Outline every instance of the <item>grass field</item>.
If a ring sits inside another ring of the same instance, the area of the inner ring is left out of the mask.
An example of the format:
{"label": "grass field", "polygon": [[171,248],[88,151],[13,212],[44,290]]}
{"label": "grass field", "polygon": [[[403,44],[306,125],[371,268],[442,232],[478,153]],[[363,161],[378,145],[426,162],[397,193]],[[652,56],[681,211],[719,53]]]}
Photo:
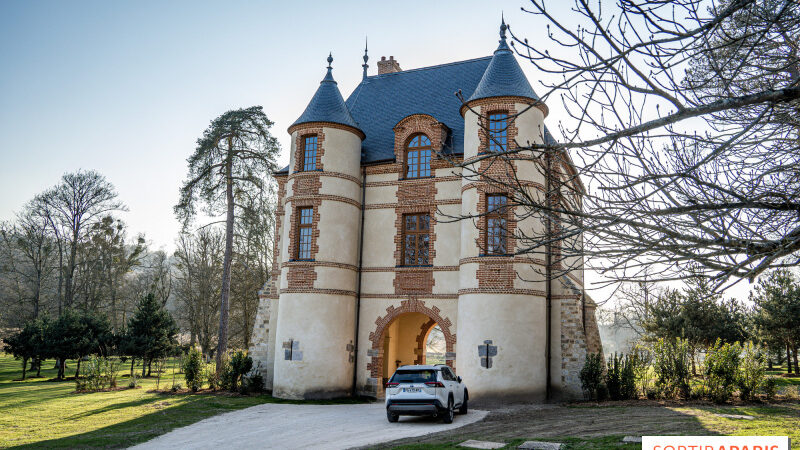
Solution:
{"label": "grass field", "polygon": [[[53,361],[44,362],[42,372],[43,378],[13,381],[21,377],[21,363],[10,356],[0,353],[0,447],[44,447],[48,448],[69,447],[91,448],[122,447],[145,441],[179,427],[184,426],[214,415],[263,403],[280,401],[267,395],[247,396],[220,394],[173,395],[152,392],[156,387],[157,380],[153,378],[142,379],[139,388],[114,391],[76,394],[74,381],[50,381],[56,374]],[[173,366],[169,363],[159,382],[161,390],[172,386]],[[129,364],[120,369],[119,386],[127,386]],[[75,363],[71,360],[68,364],[67,376],[74,375]],[[182,375],[176,375],[176,381],[185,386]]]}

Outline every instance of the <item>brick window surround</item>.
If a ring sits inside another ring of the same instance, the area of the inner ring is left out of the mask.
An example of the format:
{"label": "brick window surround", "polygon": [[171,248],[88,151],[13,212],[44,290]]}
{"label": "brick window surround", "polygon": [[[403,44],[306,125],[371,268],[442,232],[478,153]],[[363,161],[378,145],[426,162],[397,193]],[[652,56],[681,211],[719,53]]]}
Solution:
{"label": "brick window surround", "polygon": [[302,165],[303,171],[312,171],[317,169],[317,161],[318,139],[317,135],[308,135],[303,137],[303,161]]}
{"label": "brick window surround", "polygon": [[491,152],[505,152],[508,148],[508,127],[508,113],[505,111],[495,111],[488,114],[488,150]]}
{"label": "brick window surround", "polygon": [[430,215],[426,213],[414,213],[403,215],[403,231],[402,254],[402,261],[404,266],[417,266],[428,265],[430,260],[429,256],[430,234]]}
{"label": "brick window surround", "polygon": [[486,209],[485,248],[486,255],[504,255],[508,254],[507,239],[507,208],[508,200],[506,194],[492,194],[486,195]]}
{"label": "brick window surround", "polygon": [[[302,172],[306,171],[311,172],[324,170],[322,160],[325,149],[325,135],[322,127],[317,127],[309,126],[297,130],[297,134],[294,142],[293,167],[293,172]],[[313,147],[313,164],[311,154],[306,159],[306,149],[311,150]],[[307,144],[312,147],[307,148]],[[305,167],[314,167],[308,169]]]}
{"label": "brick window surround", "polygon": [[313,223],[314,207],[301,207],[297,209],[298,213],[297,215],[298,225],[297,243],[296,247],[297,249],[296,260],[307,260],[311,259],[311,251],[313,232]]}

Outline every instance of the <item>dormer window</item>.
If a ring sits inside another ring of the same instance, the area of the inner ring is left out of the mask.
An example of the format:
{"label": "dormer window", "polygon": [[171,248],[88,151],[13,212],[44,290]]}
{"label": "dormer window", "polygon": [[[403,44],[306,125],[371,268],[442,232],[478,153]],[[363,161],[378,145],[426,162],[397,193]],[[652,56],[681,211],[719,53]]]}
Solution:
{"label": "dormer window", "polygon": [[316,170],[317,152],[318,143],[316,134],[311,136],[306,136],[303,141],[303,171],[312,171]]}
{"label": "dormer window", "polygon": [[425,134],[419,134],[411,138],[406,149],[405,159],[406,163],[405,178],[413,178],[430,177],[431,140]]}
{"label": "dormer window", "polygon": [[508,115],[505,113],[494,113],[489,115],[489,132],[488,147],[490,152],[505,152],[508,147],[508,136],[507,132],[508,128]]}

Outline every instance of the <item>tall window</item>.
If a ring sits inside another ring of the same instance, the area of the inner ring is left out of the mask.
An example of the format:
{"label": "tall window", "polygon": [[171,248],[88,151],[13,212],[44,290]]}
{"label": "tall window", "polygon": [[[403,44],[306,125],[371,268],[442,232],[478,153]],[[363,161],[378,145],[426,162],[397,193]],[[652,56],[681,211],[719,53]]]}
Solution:
{"label": "tall window", "polygon": [[488,195],[486,199],[487,211],[486,253],[492,255],[503,255],[507,254],[507,242],[506,231],[507,197],[504,195]]}
{"label": "tall window", "polygon": [[311,171],[316,170],[317,148],[317,135],[313,136],[308,136],[304,138],[303,147],[303,171]]}
{"label": "tall window", "polygon": [[311,251],[313,216],[313,207],[298,208],[298,226],[297,249],[297,259],[311,259]]}
{"label": "tall window", "polygon": [[431,143],[428,137],[423,133],[412,138],[407,147],[406,152],[406,178],[413,178],[426,177],[430,176]]}
{"label": "tall window", "polygon": [[508,116],[504,113],[495,113],[489,115],[489,140],[488,145],[489,151],[496,152],[505,152],[507,149],[507,143],[508,137],[507,133],[508,125]]}
{"label": "tall window", "polygon": [[404,265],[425,265],[429,264],[429,242],[430,216],[427,214],[408,214],[404,216],[403,241],[403,254],[402,256]]}

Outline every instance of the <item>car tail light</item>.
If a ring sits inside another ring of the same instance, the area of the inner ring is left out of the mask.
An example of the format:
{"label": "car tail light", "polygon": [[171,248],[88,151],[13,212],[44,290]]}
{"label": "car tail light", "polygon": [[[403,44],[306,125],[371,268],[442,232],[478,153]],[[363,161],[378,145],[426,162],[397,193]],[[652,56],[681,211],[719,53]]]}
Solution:
{"label": "car tail light", "polygon": [[444,387],[444,384],[440,382],[436,381],[434,382],[425,382],[425,385],[429,387]]}
{"label": "car tail light", "polygon": [[400,384],[397,382],[386,382],[385,384],[385,388],[389,388],[398,386]]}

